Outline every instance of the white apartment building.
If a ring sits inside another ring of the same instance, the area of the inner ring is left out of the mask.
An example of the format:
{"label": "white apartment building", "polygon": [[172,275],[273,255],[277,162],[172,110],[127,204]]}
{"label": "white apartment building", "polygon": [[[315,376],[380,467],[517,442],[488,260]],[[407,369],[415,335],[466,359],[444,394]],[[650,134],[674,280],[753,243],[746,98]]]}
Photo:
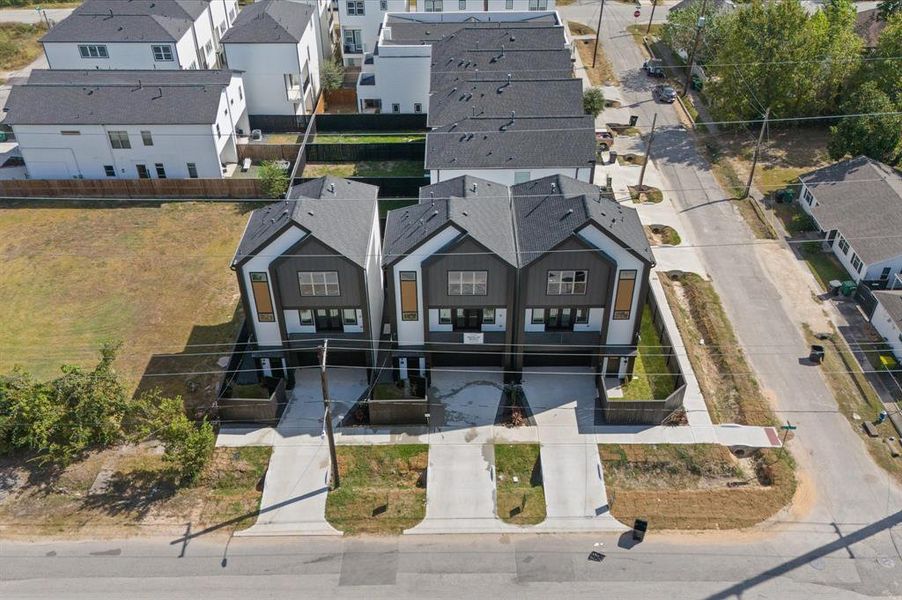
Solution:
{"label": "white apartment building", "polygon": [[220,40],[238,15],[238,0],[87,0],[53,28],[41,39],[50,69],[214,69],[220,66]]}
{"label": "white apartment building", "polygon": [[12,125],[30,179],[60,179],[221,178],[237,164],[237,137],[248,132],[248,119],[241,74],[225,70],[205,71],[86,71],[38,70],[32,72],[28,82],[12,89],[5,108],[7,125]]}
{"label": "white apartment building", "polygon": [[263,0],[245,8],[222,40],[228,68],[242,71],[249,115],[306,115],[313,113],[320,86],[320,46],[318,40],[318,20],[316,5],[278,0]]}
{"label": "white apartment building", "polygon": [[449,13],[466,12],[470,13],[495,12],[553,11],[555,7],[554,0],[338,0],[341,41],[344,64],[348,66],[363,66],[367,55],[373,52],[380,35],[380,30],[387,13]]}

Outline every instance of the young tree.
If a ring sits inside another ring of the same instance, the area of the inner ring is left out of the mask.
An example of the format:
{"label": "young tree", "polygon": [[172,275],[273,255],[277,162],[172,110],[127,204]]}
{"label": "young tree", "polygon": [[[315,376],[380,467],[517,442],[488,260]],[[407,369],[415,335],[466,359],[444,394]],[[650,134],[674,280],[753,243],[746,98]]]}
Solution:
{"label": "young tree", "polygon": [[[902,151],[902,115],[871,115],[846,117],[838,125],[831,127],[831,138],[828,148],[831,158],[839,159],[847,155],[865,155],[882,162],[893,165],[899,162]],[[847,113],[852,114],[898,112],[900,108],[875,82],[870,81],[863,84],[847,101],[843,107]]]}
{"label": "young tree", "polygon": [[596,87],[592,87],[584,92],[583,101],[583,105],[585,113],[597,118],[605,108],[605,99],[602,90]]}
{"label": "young tree", "polygon": [[63,412],[51,399],[48,386],[35,380],[32,376],[23,370],[16,368],[10,375],[0,378],[0,455],[22,450],[47,448]]}
{"label": "young tree", "polygon": [[164,398],[157,395],[158,404],[154,424],[155,435],[164,445],[164,461],[168,463],[178,484],[191,484],[195,483],[210,459],[215,445],[215,437],[212,425],[205,418],[199,425],[191,421],[185,415],[182,397]]}
{"label": "young tree", "polygon": [[345,71],[341,62],[337,60],[332,61],[326,61],[320,68],[320,81],[322,89],[327,90],[332,90],[339,89],[343,84]]}
{"label": "young tree", "polygon": [[259,176],[264,195],[269,198],[277,199],[284,198],[289,186],[289,175],[286,169],[283,168],[273,161],[267,161],[261,164],[259,171]]}

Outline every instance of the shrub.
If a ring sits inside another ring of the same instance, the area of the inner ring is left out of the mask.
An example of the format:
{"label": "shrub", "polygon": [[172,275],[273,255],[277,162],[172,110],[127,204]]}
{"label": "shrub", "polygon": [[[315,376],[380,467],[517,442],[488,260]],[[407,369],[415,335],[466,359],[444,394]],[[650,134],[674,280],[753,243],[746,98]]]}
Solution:
{"label": "shrub", "polygon": [[278,199],[283,198],[287,192],[289,185],[289,175],[286,169],[283,168],[273,161],[268,161],[261,164],[259,171],[259,176],[263,190],[264,195],[269,198]]}
{"label": "shrub", "polygon": [[602,112],[605,106],[605,101],[603,93],[600,88],[590,88],[584,92],[583,101],[583,105],[585,113],[591,115],[595,118]]}
{"label": "shrub", "polygon": [[169,465],[177,484],[191,484],[195,483],[211,458],[215,443],[215,436],[212,424],[205,419],[197,425],[185,416],[182,397],[160,398],[155,421],[155,435],[164,445],[164,461]]}
{"label": "shrub", "polygon": [[321,87],[325,90],[333,90],[341,88],[343,84],[345,71],[342,63],[337,61],[326,61],[321,67],[320,71]]}

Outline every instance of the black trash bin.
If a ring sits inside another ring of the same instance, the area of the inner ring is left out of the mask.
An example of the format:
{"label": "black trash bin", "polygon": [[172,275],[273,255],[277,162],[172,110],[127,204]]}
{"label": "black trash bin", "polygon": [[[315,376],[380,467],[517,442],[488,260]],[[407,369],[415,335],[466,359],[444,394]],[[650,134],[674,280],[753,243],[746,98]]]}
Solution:
{"label": "black trash bin", "polygon": [[633,532],[633,539],[639,542],[643,541],[648,527],[648,521],[641,519],[636,519],[634,523]]}
{"label": "black trash bin", "polygon": [[631,115],[629,121],[629,126],[633,127],[636,126],[639,117],[636,115]]}
{"label": "black trash bin", "polygon": [[812,363],[819,364],[823,361],[825,354],[825,350],[823,346],[819,345],[811,345],[809,355],[809,359]]}

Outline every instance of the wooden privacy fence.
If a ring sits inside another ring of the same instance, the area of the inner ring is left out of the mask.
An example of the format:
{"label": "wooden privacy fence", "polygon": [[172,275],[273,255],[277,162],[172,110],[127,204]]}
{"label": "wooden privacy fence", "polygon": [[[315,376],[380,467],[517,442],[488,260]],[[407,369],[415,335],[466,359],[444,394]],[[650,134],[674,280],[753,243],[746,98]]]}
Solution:
{"label": "wooden privacy fence", "polygon": [[178,199],[217,199],[224,198],[237,199],[265,197],[259,180],[253,179],[142,179],[128,180],[124,179],[104,180],[72,179],[64,180],[0,180],[0,196],[10,198],[38,197],[63,199],[72,198],[115,198]]}

